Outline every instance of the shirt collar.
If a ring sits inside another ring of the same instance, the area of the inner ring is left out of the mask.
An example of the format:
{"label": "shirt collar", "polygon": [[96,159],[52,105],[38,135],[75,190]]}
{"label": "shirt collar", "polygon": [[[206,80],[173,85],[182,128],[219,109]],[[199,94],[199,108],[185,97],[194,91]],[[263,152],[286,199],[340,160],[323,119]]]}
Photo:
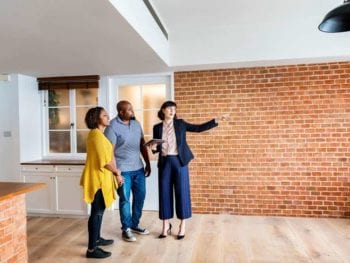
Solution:
{"label": "shirt collar", "polygon": [[[117,122],[119,122],[119,123],[127,126],[129,124],[124,123],[118,115],[116,118]],[[130,126],[133,120],[130,120],[129,123]]]}

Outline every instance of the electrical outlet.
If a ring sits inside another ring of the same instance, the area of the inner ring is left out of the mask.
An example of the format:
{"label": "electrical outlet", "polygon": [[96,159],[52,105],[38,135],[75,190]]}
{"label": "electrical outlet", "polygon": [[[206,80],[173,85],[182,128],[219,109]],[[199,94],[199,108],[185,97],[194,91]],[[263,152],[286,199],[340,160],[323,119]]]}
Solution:
{"label": "electrical outlet", "polygon": [[4,131],[3,134],[4,137],[11,137],[12,135],[11,131]]}

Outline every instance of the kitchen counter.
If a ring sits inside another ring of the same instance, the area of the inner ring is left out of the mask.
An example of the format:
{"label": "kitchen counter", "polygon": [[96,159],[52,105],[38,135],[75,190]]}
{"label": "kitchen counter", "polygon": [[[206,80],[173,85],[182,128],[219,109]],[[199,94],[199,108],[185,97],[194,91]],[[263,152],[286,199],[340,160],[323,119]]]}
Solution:
{"label": "kitchen counter", "polygon": [[0,182],[0,201],[2,201],[13,197],[19,195],[39,189],[47,186],[47,184],[43,183],[30,183],[10,182]]}
{"label": "kitchen counter", "polygon": [[85,165],[85,160],[71,160],[73,159],[67,160],[59,159],[55,160],[43,159],[42,160],[38,160],[26,162],[22,162],[21,165]]}
{"label": "kitchen counter", "polygon": [[0,262],[28,262],[27,234],[26,230],[27,220],[26,216],[25,193],[31,192],[47,186],[45,183],[31,183],[9,182],[0,182],[0,236],[1,244]]}

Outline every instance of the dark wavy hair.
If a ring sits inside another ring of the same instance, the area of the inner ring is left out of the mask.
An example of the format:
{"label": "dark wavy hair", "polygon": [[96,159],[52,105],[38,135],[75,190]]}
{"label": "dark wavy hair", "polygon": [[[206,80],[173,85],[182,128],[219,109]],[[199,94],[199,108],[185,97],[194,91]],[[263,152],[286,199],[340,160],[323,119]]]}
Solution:
{"label": "dark wavy hair", "polygon": [[[164,117],[163,109],[166,109],[168,107],[177,107],[176,103],[172,101],[167,101],[163,103],[157,115],[160,120],[164,120],[165,116]],[[175,113],[174,119],[177,119],[177,117]]]}
{"label": "dark wavy hair", "polygon": [[85,116],[85,122],[87,126],[89,129],[93,129],[98,128],[99,121],[100,119],[100,115],[103,110],[106,110],[102,107],[97,107],[89,109]]}

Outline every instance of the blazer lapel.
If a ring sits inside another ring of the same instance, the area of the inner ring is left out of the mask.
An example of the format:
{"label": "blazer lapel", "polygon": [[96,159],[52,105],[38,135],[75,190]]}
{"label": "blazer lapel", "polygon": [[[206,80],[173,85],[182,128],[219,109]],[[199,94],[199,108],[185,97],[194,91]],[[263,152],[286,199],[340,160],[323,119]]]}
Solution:
{"label": "blazer lapel", "polygon": [[[162,139],[163,127],[163,123],[159,123],[161,124],[158,126],[157,134],[155,135],[158,136],[154,139]],[[161,151],[162,147],[160,143],[158,146],[157,144],[157,148],[160,153],[162,150]],[[161,157],[161,154],[160,155]]]}
{"label": "blazer lapel", "polygon": [[159,126],[158,135],[159,135],[159,139],[162,139],[163,128],[163,124],[162,122]]}

